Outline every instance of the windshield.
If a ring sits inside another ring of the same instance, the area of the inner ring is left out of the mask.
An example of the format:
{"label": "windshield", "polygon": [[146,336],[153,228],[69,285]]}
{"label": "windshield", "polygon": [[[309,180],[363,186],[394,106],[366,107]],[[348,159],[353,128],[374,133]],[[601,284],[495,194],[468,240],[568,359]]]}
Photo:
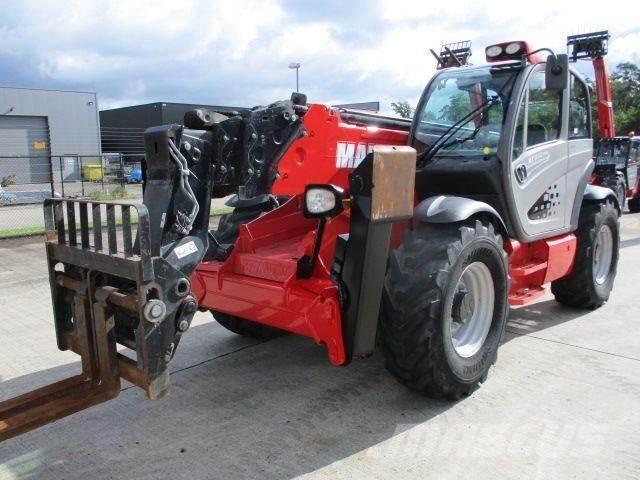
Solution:
{"label": "windshield", "polygon": [[[490,155],[496,153],[507,108],[515,79],[521,69],[512,67],[485,66],[487,67],[468,69],[464,68],[452,69],[441,73],[431,84],[416,114],[417,124],[415,132],[414,146],[419,154],[426,153],[435,145],[437,149],[431,152],[434,156],[451,156]],[[448,137],[439,141],[444,134]]]}

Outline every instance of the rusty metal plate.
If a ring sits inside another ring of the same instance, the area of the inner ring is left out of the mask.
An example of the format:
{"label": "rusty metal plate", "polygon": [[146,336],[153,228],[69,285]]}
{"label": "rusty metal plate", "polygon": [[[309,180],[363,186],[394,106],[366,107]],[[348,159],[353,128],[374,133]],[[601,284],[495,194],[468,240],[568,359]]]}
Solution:
{"label": "rusty metal plate", "polygon": [[412,147],[404,146],[374,146],[373,181],[371,216],[371,221],[398,220],[409,218],[413,215],[414,203],[414,194],[416,163],[416,151]]}

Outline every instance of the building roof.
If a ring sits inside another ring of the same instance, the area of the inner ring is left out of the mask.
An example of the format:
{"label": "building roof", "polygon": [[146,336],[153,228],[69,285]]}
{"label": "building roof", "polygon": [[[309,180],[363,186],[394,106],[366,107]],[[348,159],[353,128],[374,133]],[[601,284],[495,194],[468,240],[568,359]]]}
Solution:
{"label": "building roof", "polygon": [[210,105],[189,103],[173,102],[152,102],[143,104],[120,107],[109,109],[102,109],[101,112],[110,111],[127,110],[136,109],[144,107],[159,106],[163,107],[168,106],[194,107],[195,108],[206,106],[206,107],[214,109],[233,110],[246,110],[246,107],[227,106],[219,105]]}
{"label": "building roof", "polygon": [[4,88],[9,89],[31,90],[36,91],[46,91],[57,92],[72,93],[91,94],[96,95],[96,91],[86,91],[74,90],[60,89],[48,88],[26,87],[22,86],[4,85],[0,85],[0,89]]}

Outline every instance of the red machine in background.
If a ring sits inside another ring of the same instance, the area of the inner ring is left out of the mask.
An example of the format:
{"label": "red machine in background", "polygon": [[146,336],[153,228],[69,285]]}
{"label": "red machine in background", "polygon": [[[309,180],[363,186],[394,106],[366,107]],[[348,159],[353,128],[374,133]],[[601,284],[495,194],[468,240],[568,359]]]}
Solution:
{"label": "red machine in background", "polygon": [[628,198],[628,207],[631,212],[640,212],[640,156],[638,152],[638,140],[630,137],[616,136],[614,113],[609,71],[605,57],[608,51],[608,43],[610,36],[607,30],[593,33],[569,36],[567,44],[571,51],[570,56],[573,61],[583,59],[592,61],[595,75],[596,105],[597,105],[599,138],[595,156],[595,167],[590,183],[607,187],[612,189],[616,195],[623,211]]}
{"label": "red machine in background", "polygon": [[593,65],[595,79],[596,101],[598,116],[597,120],[599,133],[600,138],[607,138],[616,136],[613,106],[613,100],[610,83],[610,75],[605,57],[608,52],[608,42],[610,38],[608,31],[601,31],[592,33],[573,35],[567,37],[567,45],[570,50],[569,54],[572,61],[575,62],[579,60],[590,60]]}

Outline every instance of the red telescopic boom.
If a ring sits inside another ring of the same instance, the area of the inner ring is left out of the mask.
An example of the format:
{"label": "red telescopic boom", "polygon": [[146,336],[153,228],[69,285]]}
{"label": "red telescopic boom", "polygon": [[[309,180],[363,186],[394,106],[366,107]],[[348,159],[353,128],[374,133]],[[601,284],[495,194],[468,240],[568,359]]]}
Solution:
{"label": "red telescopic boom", "polygon": [[612,95],[611,91],[609,73],[605,57],[608,51],[608,41],[610,37],[608,31],[601,31],[597,32],[570,36],[566,39],[568,47],[573,47],[570,56],[575,62],[579,59],[591,59],[595,72],[596,96],[598,111],[598,123],[599,133],[601,138],[613,137],[616,135],[615,130]]}

